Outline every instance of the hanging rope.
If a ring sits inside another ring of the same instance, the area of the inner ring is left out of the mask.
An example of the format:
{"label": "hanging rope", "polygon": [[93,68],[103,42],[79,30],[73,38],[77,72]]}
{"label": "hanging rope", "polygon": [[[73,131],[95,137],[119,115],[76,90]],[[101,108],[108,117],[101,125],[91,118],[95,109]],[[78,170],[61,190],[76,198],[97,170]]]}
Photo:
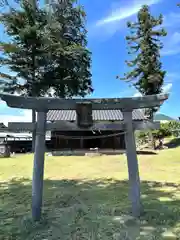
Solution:
{"label": "hanging rope", "polygon": [[67,140],[74,139],[78,140],[82,139],[86,140],[87,138],[87,140],[91,139],[95,139],[108,138],[115,136],[118,136],[123,135],[127,132],[121,132],[119,133],[109,134],[105,135],[93,136],[83,136],[77,137],[79,136],[74,136],[58,135],[54,135],[54,137],[58,138],[69,139]]}

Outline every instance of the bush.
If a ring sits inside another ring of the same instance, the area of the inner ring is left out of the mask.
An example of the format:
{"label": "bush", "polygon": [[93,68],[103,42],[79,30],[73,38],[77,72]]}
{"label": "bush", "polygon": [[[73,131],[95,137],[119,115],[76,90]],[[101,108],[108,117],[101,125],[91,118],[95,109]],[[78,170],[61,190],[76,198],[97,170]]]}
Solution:
{"label": "bush", "polygon": [[136,136],[137,144],[139,145],[147,143],[149,141],[152,135],[155,140],[158,140],[162,139],[166,137],[175,136],[175,137],[179,136],[180,130],[180,122],[176,121],[171,121],[166,123],[161,123],[160,128],[161,129],[154,130],[138,131],[136,132]]}
{"label": "bush", "polygon": [[136,136],[138,139],[145,140],[151,133],[155,139],[159,139],[167,137],[174,136],[176,137],[179,136],[180,132],[180,122],[175,121],[171,121],[166,123],[161,123],[160,129],[147,131],[137,131]]}
{"label": "bush", "polygon": [[137,147],[145,144],[149,141],[149,132],[147,131],[136,131],[135,134],[136,141]]}
{"label": "bush", "polygon": [[172,131],[169,125],[169,121],[168,123],[161,123],[160,129],[154,130],[152,132],[153,137],[156,139],[163,139],[163,138],[172,136]]}
{"label": "bush", "polygon": [[176,121],[170,121],[169,124],[169,128],[173,136],[178,137],[180,134],[180,122]]}
{"label": "bush", "polygon": [[156,144],[155,145],[156,140],[160,140],[165,138],[168,137],[175,136],[173,137],[178,137],[180,134],[180,122],[176,121],[171,121],[166,123],[161,123],[160,127],[161,128],[156,130],[136,131],[136,140],[137,146],[140,146],[145,144],[149,142],[152,142],[152,136],[154,140],[154,147]]}

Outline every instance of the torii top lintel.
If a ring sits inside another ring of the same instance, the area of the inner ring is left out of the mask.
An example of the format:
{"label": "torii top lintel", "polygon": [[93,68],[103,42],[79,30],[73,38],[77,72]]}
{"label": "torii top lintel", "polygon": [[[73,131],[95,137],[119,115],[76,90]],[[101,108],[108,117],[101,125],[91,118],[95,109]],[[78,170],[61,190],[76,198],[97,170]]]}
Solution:
{"label": "torii top lintel", "polygon": [[144,108],[159,107],[167,98],[168,100],[168,94],[162,94],[145,96],[141,97],[123,98],[108,98],[86,99],[63,99],[57,98],[35,97],[29,97],[19,96],[8,94],[1,93],[0,96],[1,99],[6,102],[9,107],[16,108],[29,109],[33,109],[37,111],[60,110],[75,110],[76,108],[76,104],[79,103],[91,103],[92,105],[92,109],[96,110],[107,109],[120,109],[130,111],[134,109]]}

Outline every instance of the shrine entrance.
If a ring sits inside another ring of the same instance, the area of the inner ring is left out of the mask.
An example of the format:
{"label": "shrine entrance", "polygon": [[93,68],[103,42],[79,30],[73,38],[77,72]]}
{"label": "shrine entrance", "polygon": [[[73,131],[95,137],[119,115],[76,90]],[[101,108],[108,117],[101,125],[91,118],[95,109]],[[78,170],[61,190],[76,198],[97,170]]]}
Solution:
{"label": "shrine entrance", "polygon": [[[125,135],[123,131],[95,131],[91,130],[87,131],[86,130],[84,131],[53,131],[51,134],[51,141],[52,151],[55,150],[55,151],[62,150],[71,150],[87,150],[91,148],[106,149],[110,149],[125,150]],[[71,136],[73,136],[77,138],[75,139],[71,138]]]}
{"label": "shrine entrance", "polygon": [[102,134],[98,132],[87,131],[82,133],[84,134],[82,135],[86,136],[90,136],[88,137],[93,136],[98,136],[96,137],[98,138],[92,138],[94,139],[88,138],[90,139],[84,139],[83,142],[83,147],[84,149],[97,148],[101,148],[101,139],[99,138],[98,137],[99,136]]}
{"label": "shrine entrance", "polygon": [[[74,131],[78,130],[83,132],[88,130],[93,131],[123,131],[125,134],[126,152],[129,177],[131,207],[132,215],[138,218],[141,214],[142,208],[140,190],[140,181],[134,133],[135,129],[156,129],[160,127],[160,123],[154,123],[151,121],[146,120],[142,122],[138,122],[134,123],[132,120],[132,113],[134,109],[159,107],[168,97],[168,95],[154,95],[142,97],[129,98],[91,99],[65,99],[49,98],[27,97],[18,96],[7,94],[0,94],[1,99],[6,102],[9,107],[27,109],[34,109],[37,113],[37,123],[34,124],[30,123],[9,123],[8,128],[14,131],[20,129],[24,124],[24,128],[29,131],[33,131],[36,130],[36,138],[34,158],[33,176],[32,185],[32,218],[36,221],[40,220],[41,216],[43,189],[44,167],[45,143],[45,137],[46,131],[63,131],[68,129]],[[92,109],[96,110],[101,109],[121,109],[123,116],[123,121],[114,125],[104,126],[104,124],[94,123],[92,116]],[[46,123],[47,112],[50,110],[61,110],[59,109],[76,110],[77,115],[77,119],[76,123],[68,123],[65,121],[50,123]],[[79,139],[80,138],[71,136],[72,140]],[[98,141],[94,143],[99,144]]]}

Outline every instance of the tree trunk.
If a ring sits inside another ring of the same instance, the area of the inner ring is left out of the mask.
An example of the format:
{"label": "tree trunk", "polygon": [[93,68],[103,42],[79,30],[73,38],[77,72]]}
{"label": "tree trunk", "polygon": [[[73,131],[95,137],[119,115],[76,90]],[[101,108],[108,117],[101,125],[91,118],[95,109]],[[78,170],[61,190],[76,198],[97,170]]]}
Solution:
{"label": "tree trunk", "polygon": [[[152,131],[149,132],[150,144],[152,146],[150,146],[154,151],[156,148],[156,143],[154,137],[152,133]],[[154,109],[152,108],[153,109],[148,109],[149,115],[148,113],[149,117],[149,120],[153,121],[154,117]]]}
{"label": "tree trunk", "polygon": [[[154,137],[152,133],[152,130],[151,133],[151,141],[152,149],[155,150],[156,148],[156,142]],[[150,118],[153,122],[154,118],[154,111],[153,110],[155,109],[152,109],[150,114]]]}
{"label": "tree trunk", "polygon": [[[32,133],[32,151],[34,154],[35,147],[36,133],[36,129],[34,129]],[[36,111],[34,110],[32,110],[32,123],[35,124],[36,122]]]}

